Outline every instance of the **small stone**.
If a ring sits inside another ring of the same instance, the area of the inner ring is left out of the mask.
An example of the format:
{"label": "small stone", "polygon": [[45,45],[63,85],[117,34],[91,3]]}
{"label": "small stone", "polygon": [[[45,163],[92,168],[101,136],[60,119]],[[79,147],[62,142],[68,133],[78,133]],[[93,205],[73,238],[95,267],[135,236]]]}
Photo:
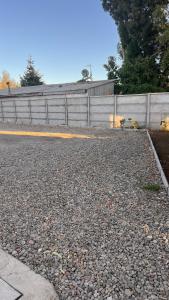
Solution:
{"label": "small stone", "polygon": [[169,245],[166,245],[165,250],[168,254],[169,252]]}
{"label": "small stone", "polygon": [[94,295],[95,299],[96,298],[98,297],[98,293],[97,290],[95,290]]}
{"label": "small stone", "polygon": [[169,227],[169,222],[168,220],[165,224],[166,227]]}
{"label": "small stone", "polygon": [[125,289],[125,295],[129,297],[132,296],[133,292],[129,289]]}
{"label": "small stone", "polygon": [[167,226],[163,226],[165,227],[160,228],[160,232],[163,233],[168,233],[169,231],[169,227]]}
{"label": "small stone", "polygon": [[29,243],[31,245],[35,244],[34,243],[34,241],[33,240],[29,240],[28,244]]}

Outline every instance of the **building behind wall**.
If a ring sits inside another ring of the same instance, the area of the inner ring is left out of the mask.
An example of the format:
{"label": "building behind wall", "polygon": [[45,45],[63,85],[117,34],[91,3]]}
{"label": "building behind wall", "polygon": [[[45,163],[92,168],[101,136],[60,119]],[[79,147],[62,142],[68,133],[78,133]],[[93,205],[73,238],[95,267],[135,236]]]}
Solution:
{"label": "building behind wall", "polygon": [[113,95],[114,93],[114,80],[103,80],[101,81],[79,82],[75,83],[53,84],[48,85],[48,84],[41,85],[37,86],[32,86],[16,88],[17,89],[11,89],[9,95],[9,89],[1,90],[0,91],[0,96],[8,96],[13,95],[17,96],[22,95],[34,95],[39,94],[43,95],[56,94],[87,94],[90,96],[102,96]]}

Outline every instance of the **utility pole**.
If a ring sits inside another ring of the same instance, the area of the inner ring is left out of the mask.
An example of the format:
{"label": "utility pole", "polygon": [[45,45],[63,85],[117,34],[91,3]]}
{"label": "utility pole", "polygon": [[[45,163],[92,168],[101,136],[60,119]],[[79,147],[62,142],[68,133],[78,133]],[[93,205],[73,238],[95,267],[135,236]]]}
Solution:
{"label": "utility pole", "polygon": [[8,87],[8,95],[11,95],[10,82],[9,81],[7,82],[6,83]]}

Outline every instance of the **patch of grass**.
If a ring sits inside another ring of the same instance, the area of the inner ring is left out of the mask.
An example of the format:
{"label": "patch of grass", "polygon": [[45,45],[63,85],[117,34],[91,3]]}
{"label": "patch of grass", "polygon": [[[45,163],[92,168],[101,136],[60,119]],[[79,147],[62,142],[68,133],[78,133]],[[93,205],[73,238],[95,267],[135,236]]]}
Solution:
{"label": "patch of grass", "polygon": [[156,192],[160,190],[160,185],[158,184],[146,184],[143,186],[144,190],[153,191],[151,192]]}

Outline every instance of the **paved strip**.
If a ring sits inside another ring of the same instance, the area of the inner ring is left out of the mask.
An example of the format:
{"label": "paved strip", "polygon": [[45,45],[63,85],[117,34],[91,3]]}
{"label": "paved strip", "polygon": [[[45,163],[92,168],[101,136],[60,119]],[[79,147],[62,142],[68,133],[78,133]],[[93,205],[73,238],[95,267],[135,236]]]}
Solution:
{"label": "paved strip", "polygon": [[92,138],[92,136],[86,135],[76,134],[64,133],[56,132],[58,133],[50,132],[39,132],[21,131],[0,131],[0,135],[8,135],[25,136],[43,137],[61,138],[66,139],[77,138],[84,139],[88,139]]}
{"label": "paved strip", "polygon": [[[52,285],[46,280],[32,271],[26,266],[10,255],[6,253],[0,249],[0,277],[4,279],[0,281],[0,300],[15,300],[20,298],[20,295],[22,295],[21,300],[58,300],[58,297],[55,292]],[[14,289],[11,288],[14,287]],[[21,291],[19,292],[16,291]]]}
{"label": "paved strip", "polygon": [[1,299],[6,300],[15,300],[19,299],[22,295],[21,293],[15,290],[15,289],[2,279],[0,277],[0,295]]}

